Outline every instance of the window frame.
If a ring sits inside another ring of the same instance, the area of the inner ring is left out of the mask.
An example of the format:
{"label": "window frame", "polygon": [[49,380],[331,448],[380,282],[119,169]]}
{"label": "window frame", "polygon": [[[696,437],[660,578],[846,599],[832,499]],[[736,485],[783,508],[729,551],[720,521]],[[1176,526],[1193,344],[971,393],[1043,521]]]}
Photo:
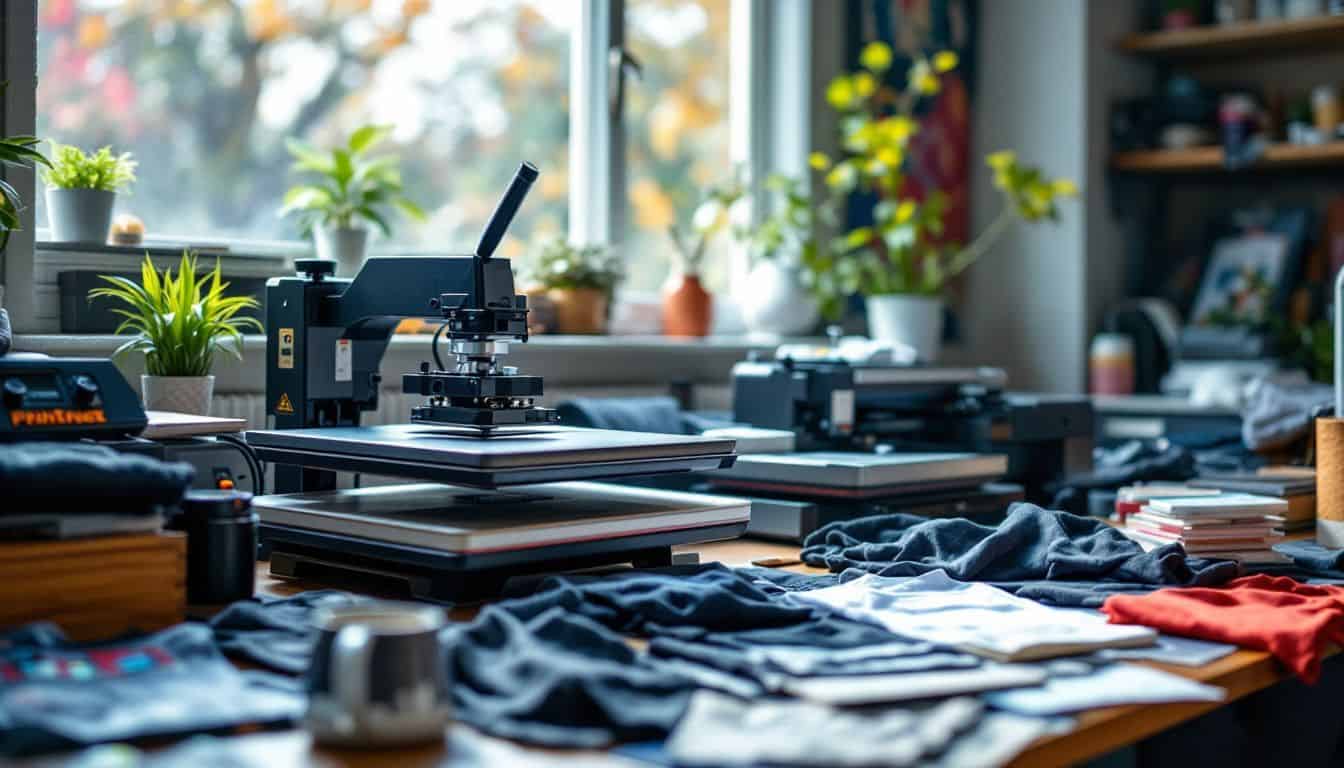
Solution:
{"label": "window frame", "polygon": [[[5,3],[0,13],[0,82],[8,82],[0,107],[0,135],[34,135],[36,120],[36,46],[38,1],[11,0]],[[9,312],[12,327],[17,334],[35,321],[34,285],[35,281],[35,244],[34,197],[37,188],[34,170],[5,167],[0,172],[27,203],[20,213],[22,229],[12,232],[8,245],[0,257],[4,267],[0,272],[0,304]]]}

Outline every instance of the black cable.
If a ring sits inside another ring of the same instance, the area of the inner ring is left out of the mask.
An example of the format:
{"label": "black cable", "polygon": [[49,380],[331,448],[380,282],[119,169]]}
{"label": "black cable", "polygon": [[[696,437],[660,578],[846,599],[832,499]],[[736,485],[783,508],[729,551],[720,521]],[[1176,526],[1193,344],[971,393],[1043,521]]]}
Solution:
{"label": "black cable", "polygon": [[438,327],[434,333],[431,345],[433,359],[439,371],[447,371],[439,355],[438,344],[442,333],[448,324],[445,322]]}
{"label": "black cable", "polygon": [[233,445],[238,448],[243,455],[253,473],[253,495],[264,495],[265,469],[264,465],[256,454],[254,449],[243,439],[231,434],[220,434],[215,436],[217,440]]}

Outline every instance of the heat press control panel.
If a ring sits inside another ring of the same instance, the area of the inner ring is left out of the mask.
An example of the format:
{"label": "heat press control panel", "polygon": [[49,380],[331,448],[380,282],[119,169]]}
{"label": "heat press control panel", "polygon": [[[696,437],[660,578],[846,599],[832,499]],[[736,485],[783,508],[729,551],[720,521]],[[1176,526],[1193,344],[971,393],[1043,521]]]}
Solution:
{"label": "heat press control panel", "polygon": [[146,416],[135,393],[110,360],[95,358],[62,358],[8,356],[0,358],[0,441],[107,438],[138,434],[147,424]]}

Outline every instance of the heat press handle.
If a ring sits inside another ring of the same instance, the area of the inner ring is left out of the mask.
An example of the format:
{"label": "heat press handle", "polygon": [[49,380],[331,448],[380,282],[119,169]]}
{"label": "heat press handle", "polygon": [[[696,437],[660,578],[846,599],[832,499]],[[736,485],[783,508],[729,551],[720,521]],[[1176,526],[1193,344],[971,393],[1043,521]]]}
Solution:
{"label": "heat press handle", "polygon": [[538,169],[529,162],[524,161],[520,165],[514,177],[487,224],[476,250],[476,256],[481,262],[489,261],[527,195],[531,186],[539,174]]}

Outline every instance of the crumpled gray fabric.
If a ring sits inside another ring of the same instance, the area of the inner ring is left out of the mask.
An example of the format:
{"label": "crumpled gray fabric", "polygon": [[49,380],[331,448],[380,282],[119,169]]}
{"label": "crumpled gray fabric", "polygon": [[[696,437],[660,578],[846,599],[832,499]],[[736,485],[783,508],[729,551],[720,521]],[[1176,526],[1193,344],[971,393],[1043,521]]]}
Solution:
{"label": "crumpled gray fabric", "polygon": [[969,697],[946,699],[925,707],[883,708],[875,712],[855,712],[797,700],[771,700],[743,701],[703,690],[693,696],[687,712],[666,743],[667,753],[677,765],[749,766],[756,765],[912,766],[917,765],[994,766],[1003,765],[1050,728],[1050,720],[986,712],[981,702]]}
{"label": "crumpled gray fabric", "polygon": [[1291,443],[1309,433],[1315,418],[1331,408],[1333,400],[1333,387],[1313,382],[1300,370],[1258,378],[1247,386],[1247,399],[1243,411],[1242,437],[1246,447],[1252,450],[1274,449]]}

